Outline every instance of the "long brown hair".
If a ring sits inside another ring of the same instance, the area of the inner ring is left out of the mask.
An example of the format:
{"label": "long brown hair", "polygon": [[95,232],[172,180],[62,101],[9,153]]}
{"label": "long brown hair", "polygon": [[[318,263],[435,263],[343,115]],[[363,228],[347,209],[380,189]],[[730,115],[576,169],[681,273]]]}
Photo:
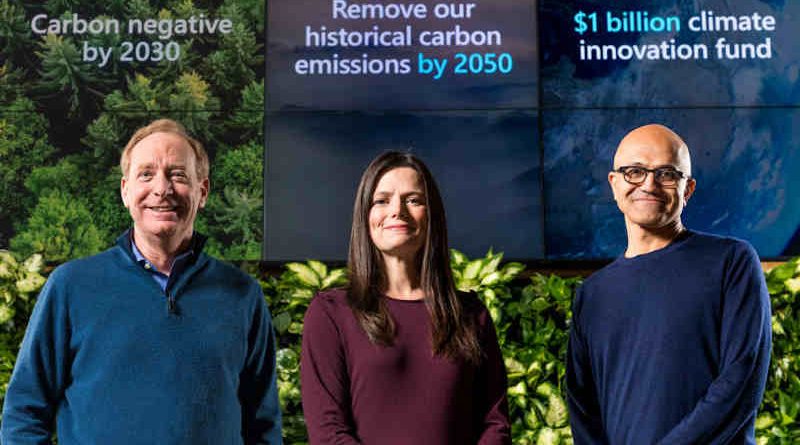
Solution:
{"label": "long brown hair", "polygon": [[357,191],[354,205],[348,265],[350,280],[348,291],[348,303],[371,342],[385,346],[393,344],[396,327],[381,295],[386,278],[383,267],[383,258],[371,239],[368,222],[374,191],[381,177],[390,170],[401,167],[410,167],[416,171],[423,183],[427,203],[426,207],[428,226],[421,254],[418,258],[420,270],[420,284],[425,296],[424,300],[430,314],[433,354],[475,363],[480,360],[481,352],[473,317],[456,293],[450,266],[445,213],[441,195],[433,177],[423,162],[413,154],[397,151],[387,151],[376,157],[363,173]]}

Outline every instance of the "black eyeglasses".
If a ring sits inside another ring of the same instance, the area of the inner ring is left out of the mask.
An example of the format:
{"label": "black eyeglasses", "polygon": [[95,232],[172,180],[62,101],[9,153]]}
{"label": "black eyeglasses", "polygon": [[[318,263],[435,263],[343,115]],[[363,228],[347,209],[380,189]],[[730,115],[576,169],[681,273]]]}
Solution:
{"label": "black eyeglasses", "polygon": [[664,186],[673,186],[677,184],[679,180],[689,177],[682,172],[672,167],[662,167],[654,169],[650,169],[639,166],[623,166],[618,168],[614,171],[622,174],[626,182],[636,185],[643,183],[646,179],[648,173],[653,173],[655,181]]}

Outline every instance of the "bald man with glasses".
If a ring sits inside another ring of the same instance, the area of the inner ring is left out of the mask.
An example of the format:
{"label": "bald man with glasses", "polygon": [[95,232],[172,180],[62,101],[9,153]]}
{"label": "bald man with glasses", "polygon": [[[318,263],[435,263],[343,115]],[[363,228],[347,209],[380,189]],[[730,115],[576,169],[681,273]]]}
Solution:
{"label": "bald man with glasses", "polygon": [[626,225],[627,248],[619,258],[587,279],[577,293],[573,308],[567,367],[568,406],[575,444],[755,444],[754,423],[766,382],[771,348],[771,320],[769,296],[757,254],[747,242],[686,229],[680,217],[697,184],[692,175],[689,148],[675,132],[661,125],[651,124],[633,130],[620,141],[608,179]]}

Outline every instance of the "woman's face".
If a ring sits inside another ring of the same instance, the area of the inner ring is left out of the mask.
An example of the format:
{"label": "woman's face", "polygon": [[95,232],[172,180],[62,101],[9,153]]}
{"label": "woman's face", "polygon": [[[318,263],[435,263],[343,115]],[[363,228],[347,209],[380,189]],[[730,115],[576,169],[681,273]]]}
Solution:
{"label": "woman's face", "polygon": [[413,259],[424,244],[428,225],[427,216],[427,200],[422,180],[415,169],[408,167],[398,167],[385,172],[379,180],[373,194],[368,220],[371,240],[380,252],[385,256],[393,256],[404,259]]}

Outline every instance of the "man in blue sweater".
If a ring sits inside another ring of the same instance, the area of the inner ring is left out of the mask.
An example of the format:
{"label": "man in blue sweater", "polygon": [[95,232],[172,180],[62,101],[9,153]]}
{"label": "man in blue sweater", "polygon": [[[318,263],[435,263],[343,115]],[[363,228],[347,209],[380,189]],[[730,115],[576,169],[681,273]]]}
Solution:
{"label": "man in blue sweater", "polygon": [[575,444],[755,444],[754,423],[765,385],[771,348],[771,321],[769,297],[758,257],[751,246],[744,241],[687,230],[681,222],[681,212],[695,189],[688,148],[678,135],[661,125],[649,125],[632,130],[620,143],[608,178],[616,201],[625,218],[628,241],[626,252],[612,263],[588,278],[580,289],[574,303],[567,366],[568,405]]}
{"label": "man in blue sweater", "polygon": [[276,386],[275,343],[270,317],[259,284],[242,272],[202,253],[204,237],[193,230],[196,214],[205,204],[209,189],[208,158],[201,144],[189,136],[180,124],[162,118],[137,131],[122,152],[121,196],[133,219],[133,228],[121,236],[113,248],[92,257],[68,262],[54,270],[40,294],[28,327],[5,398],[0,439],[4,445],[51,443],[51,436],[57,431],[59,444],[281,444],[281,423]]}

